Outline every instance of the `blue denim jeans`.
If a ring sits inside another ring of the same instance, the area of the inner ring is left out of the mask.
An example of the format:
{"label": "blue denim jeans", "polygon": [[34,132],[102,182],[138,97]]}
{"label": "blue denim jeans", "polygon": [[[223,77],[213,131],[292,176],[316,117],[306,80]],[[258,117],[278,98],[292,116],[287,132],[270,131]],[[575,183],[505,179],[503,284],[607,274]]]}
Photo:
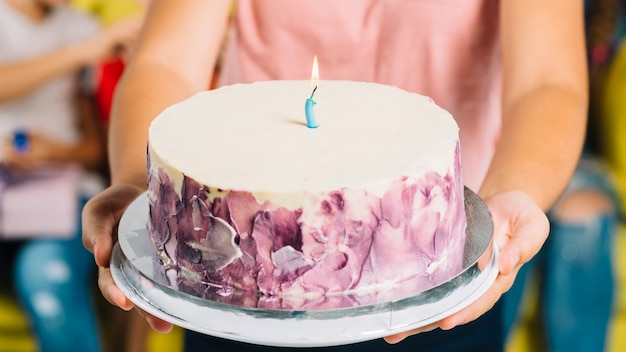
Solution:
{"label": "blue denim jeans", "polygon": [[92,255],[83,247],[80,230],[72,239],[34,239],[26,241],[18,247],[14,263],[13,277],[17,294],[32,324],[40,351],[77,351],[88,352],[101,350],[96,315],[92,300],[95,277],[95,266]]}
{"label": "blue denim jeans", "polygon": [[537,256],[522,268],[512,288],[503,296],[504,308],[504,330],[507,335],[514,325],[518,315],[519,307],[528,275],[532,274],[539,282],[539,311],[547,349],[552,352],[569,351],[604,351],[608,325],[613,306],[614,282],[612,263],[612,242],[619,220],[618,203],[613,189],[602,170],[588,164],[581,164],[565,193],[592,188],[601,191],[614,201],[615,211],[603,215],[589,221],[573,222],[560,221],[548,213],[551,225],[549,238]]}

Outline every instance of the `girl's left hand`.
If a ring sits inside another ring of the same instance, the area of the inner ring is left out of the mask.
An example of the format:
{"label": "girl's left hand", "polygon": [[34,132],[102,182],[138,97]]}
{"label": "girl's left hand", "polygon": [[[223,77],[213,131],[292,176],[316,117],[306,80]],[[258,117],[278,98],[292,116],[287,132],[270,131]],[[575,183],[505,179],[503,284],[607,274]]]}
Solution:
{"label": "girl's left hand", "polygon": [[538,252],[546,240],[549,232],[549,223],[545,214],[541,209],[527,194],[517,191],[511,191],[497,194],[485,200],[490,210],[494,223],[494,238],[499,250],[499,256],[498,263],[499,273],[495,281],[485,294],[469,306],[454,314],[428,326],[405,332],[385,337],[387,343],[396,343],[411,335],[439,328],[448,330],[460,325],[473,321],[492,308],[504,293],[510,289],[521,266],[532,259]]}

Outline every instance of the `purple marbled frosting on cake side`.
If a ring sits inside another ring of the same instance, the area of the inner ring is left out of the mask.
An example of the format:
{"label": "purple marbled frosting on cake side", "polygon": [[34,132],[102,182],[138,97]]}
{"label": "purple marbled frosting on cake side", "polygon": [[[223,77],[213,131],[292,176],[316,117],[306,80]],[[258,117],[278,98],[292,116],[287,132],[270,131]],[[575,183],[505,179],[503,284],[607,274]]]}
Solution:
{"label": "purple marbled frosting on cake side", "polygon": [[197,296],[219,301],[236,302],[242,306],[272,309],[317,309],[321,306],[346,307],[383,302],[408,296],[433,287],[453,277],[462,270],[466,223],[458,146],[454,163],[446,175],[430,172],[415,180],[405,177],[392,181],[382,196],[371,194],[364,190],[344,189],[321,194],[309,194],[315,206],[287,209],[269,201],[259,202],[250,192],[217,190],[201,184],[182,174],[182,188],[177,191],[172,180],[163,169],[155,168],[149,171],[149,195],[150,211],[148,231],[174,288]]}

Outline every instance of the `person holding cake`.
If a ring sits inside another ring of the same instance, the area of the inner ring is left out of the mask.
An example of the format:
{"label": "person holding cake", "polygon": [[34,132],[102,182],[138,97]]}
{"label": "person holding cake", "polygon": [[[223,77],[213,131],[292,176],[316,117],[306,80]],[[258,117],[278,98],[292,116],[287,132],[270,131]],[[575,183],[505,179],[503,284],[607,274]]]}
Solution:
{"label": "person holding cake", "polygon": [[[111,123],[110,146],[112,186],[91,200],[84,209],[84,245],[92,252],[99,267],[101,292],[111,303],[129,311],[134,306],[114,284],[108,267],[118,222],[126,207],[146,189],[145,150],[150,122],[166,108],[210,87],[219,61],[219,86],[270,80],[309,79],[312,56],[317,55],[324,79],[377,82],[428,96],[453,115],[460,129],[460,146],[464,185],[478,193],[489,207],[495,226],[495,241],[500,251],[498,278],[488,291],[472,305],[430,326],[372,341],[329,348],[336,351],[427,350],[503,350],[499,298],[512,284],[520,267],[534,256],[547,238],[548,223],[544,213],[563,191],[574,170],[581,151],[586,122],[587,88],[583,25],[583,4],[565,0],[504,2],[489,0],[456,3],[423,1],[405,2],[383,1],[303,1],[296,3],[287,0],[235,2],[234,12],[230,1],[191,0],[181,3],[155,0],[151,4],[144,30],[116,94]],[[189,332],[186,336],[186,351],[209,347],[213,350],[275,350],[271,348],[238,343]],[[168,331],[172,325],[146,314],[146,318],[157,331]],[[197,197],[193,197],[195,214],[203,211]],[[188,253],[193,261],[194,249]]]}

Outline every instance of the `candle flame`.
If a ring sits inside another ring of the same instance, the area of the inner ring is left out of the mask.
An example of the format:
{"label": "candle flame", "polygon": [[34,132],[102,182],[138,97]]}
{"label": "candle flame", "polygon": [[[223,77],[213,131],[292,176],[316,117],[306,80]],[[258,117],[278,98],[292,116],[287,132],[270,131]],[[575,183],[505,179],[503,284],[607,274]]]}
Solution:
{"label": "candle flame", "polygon": [[316,55],[314,55],[312,69],[311,82],[311,86],[316,88],[319,82],[319,75],[318,60]]}

